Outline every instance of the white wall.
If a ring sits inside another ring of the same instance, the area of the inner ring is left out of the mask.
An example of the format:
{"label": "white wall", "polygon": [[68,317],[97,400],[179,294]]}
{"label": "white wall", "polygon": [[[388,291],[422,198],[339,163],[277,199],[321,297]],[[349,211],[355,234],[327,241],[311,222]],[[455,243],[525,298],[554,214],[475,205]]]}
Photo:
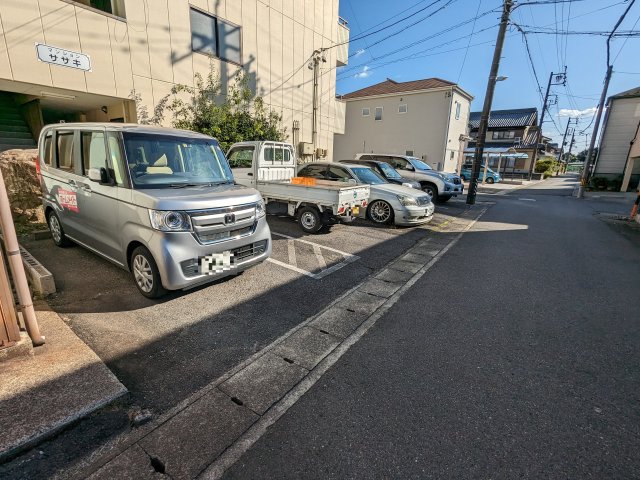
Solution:
{"label": "white wall", "polygon": [[[0,0],[0,80],[29,83],[34,87],[28,91],[23,88],[18,93],[38,95],[42,87],[97,94],[125,99],[134,88],[151,113],[155,104],[168,93],[174,84],[192,85],[195,72],[206,76],[211,64],[221,75],[224,84],[242,68],[234,64],[191,51],[190,4],[242,27],[242,66],[252,78],[258,94],[263,95],[267,105],[283,115],[283,122],[291,139],[293,120],[299,120],[301,129],[300,140],[310,142],[312,126],[312,72],[303,65],[315,49],[336,44],[338,36],[338,0],[125,0],[126,21],[63,0]],[[336,48],[326,51],[327,59],[320,78],[319,147],[332,151],[335,114]],[[37,60],[34,46],[36,41],[90,55],[93,70],[89,72],[43,63]]]}
{"label": "white wall", "polygon": [[[426,161],[433,166],[440,162],[448,171],[455,171],[451,166],[455,164],[459,147],[458,139],[461,133],[465,133],[470,108],[468,99],[456,92],[452,94],[450,88],[366,98],[360,99],[346,100],[346,113],[345,134],[334,136],[334,158],[339,159],[350,159],[357,153],[368,152],[404,154],[410,150],[419,158],[426,155]],[[455,120],[455,111],[451,109],[453,99],[462,103],[460,119]],[[455,150],[454,159],[445,163],[445,148]],[[382,121],[376,121],[375,118],[375,107],[383,107]],[[401,114],[397,112],[400,104],[407,104],[407,113]],[[370,108],[370,114],[367,118],[362,116],[362,108]]]}

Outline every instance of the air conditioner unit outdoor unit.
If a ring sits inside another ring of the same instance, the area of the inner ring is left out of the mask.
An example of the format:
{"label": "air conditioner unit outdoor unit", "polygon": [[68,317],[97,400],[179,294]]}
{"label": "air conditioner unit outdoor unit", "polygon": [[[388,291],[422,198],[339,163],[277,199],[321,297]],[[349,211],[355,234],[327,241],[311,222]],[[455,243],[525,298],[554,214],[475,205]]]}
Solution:
{"label": "air conditioner unit outdoor unit", "polygon": [[300,142],[299,147],[300,155],[313,155],[314,151],[313,144],[308,142]]}

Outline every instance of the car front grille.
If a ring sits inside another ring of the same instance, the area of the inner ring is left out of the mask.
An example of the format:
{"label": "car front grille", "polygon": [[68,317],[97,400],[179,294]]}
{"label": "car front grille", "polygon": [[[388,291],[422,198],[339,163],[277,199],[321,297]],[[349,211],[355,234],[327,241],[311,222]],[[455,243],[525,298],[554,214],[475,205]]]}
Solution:
{"label": "car front grille", "polygon": [[424,206],[428,205],[431,201],[430,197],[426,196],[420,196],[422,197],[418,197],[417,200],[418,206]]}
{"label": "car front grille", "polygon": [[452,179],[452,182],[456,185],[462,184],[461,183],[461,179],[458,177],[456,177]]}
{"label": "car front grille", "polygon": [[209,244],[237,238],[251,234],[254,230],[256,225],[255,204],[250,204],[238,206],[218,208],[190,213],[191,221],[195,238],[202,244]]}
{"label": "car front grille", "polygon": [[[264,240],[246,245],[233,249],[230,251],[233,257],[233,260],[236,264],[263,254],[267,250],[268,240]],[[181,262],[181,268],[185,277],[193,277],[199,275],[199,259],[191,259],[186,261]]]}

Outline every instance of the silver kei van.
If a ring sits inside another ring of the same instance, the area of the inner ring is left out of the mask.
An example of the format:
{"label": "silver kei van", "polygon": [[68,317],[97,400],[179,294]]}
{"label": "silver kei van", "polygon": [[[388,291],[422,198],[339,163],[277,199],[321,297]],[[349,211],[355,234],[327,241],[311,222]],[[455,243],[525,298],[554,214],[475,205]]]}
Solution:
{"label": "silver kei van", "polygon": [[235,184],[227,161],[216,139],[194,132],[132,124],[102,123],[68,123],[45,126],[40,135],[37,168],[40,177],[46,218],[55,244],[62,247],[71,241],[81,245],[119,266],[132,272],[137,288],[146,297],[157,298],[169,290],[184,289],[242,271],[267,259],[271,252],[271,235],[265,216],[265,206],[261,196],[256,190]]}

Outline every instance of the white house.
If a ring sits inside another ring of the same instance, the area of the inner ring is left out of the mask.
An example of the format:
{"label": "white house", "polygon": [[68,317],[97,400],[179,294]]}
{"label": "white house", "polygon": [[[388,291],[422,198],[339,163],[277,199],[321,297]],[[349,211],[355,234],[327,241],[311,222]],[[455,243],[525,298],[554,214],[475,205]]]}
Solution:
{"label": "white house", "polygon": [[438,170],[455,171],[462,160],[468,132],[470,105],[473,97],[455,83],[436,78],[398,82],[390,79],[340,97],[346,103],[345,133],[334,135],[334,159],[352,159],[356,153],[368,152],[404,154],[421,158]]}

